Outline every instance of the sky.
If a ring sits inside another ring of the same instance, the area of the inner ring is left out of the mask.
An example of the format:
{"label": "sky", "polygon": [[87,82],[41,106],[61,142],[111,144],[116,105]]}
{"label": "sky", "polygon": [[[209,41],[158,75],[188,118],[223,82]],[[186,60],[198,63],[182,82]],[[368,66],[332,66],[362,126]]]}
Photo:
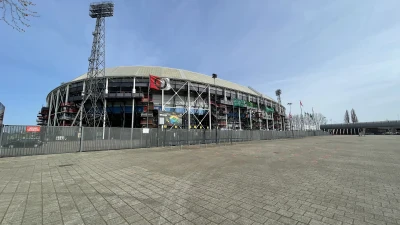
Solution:
{"label": "sky", "polygon": [[[115,15],[106,21],[106,67],[141,65],[172,67],[207,74],[217,73],[220,78],[251,87],[275,99],[275,89],[282,89],[282,104],[292,103],[292,114],[300,113],[299,101],[303,103],[303,112],[319,112],[326,116],[329,122],[342,123],[345,111],[354,108],[360,121],[399,120],[400,105],[400,0],[340,0],[332,1],[310,0],[154,0],[115,0]],[[67,82],[87,71],[95,20],[88,16],[89,0],[32,0],[37,5],[31,8],[41,16],[32,19],[25,33],[19,33],[0,20],[0,100],[6,107],[4,124],[21,125],[35,124],[37,114],[42,105],[46,104],[45,100],[48,93],[63,82]]]}

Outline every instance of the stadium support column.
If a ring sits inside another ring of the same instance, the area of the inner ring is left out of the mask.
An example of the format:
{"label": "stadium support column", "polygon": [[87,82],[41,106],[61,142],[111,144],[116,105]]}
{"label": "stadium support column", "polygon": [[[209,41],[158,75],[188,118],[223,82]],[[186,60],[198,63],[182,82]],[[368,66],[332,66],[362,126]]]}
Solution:
{"label": "stadium support column", "polygon": [[135,101],[134,94],[136,93],[135,84],[135,76],[133,79],[132,97],[132,109],[131,124],[131,141],[133,136],[134,121],[135,117],[134,119],[134,115],[135,109],[134,111],[135,105]]}
{"label": "stadium support column", "polygon": [[241,109],[239,105],[238,110],[239,124],[239,130],[241,130]]}
{"label": "stadium support column", "polygon": [[[272,130],[274,131],[275,130],[275,126],[274,115],[274,110],[272,113]],[[276,105],[273,109],[275,110]],[[271,105],[272,107],[272,102]]]}
{"label": "stadium support column", "polygon": [[49,107],[48,118],[47,126],[51,126],[51,114],[52,108],[53,96],[53,92],[51,92],[50,101]]}
{"label": "stadium support column", "polygon": [[[239,124],[239,130],[241,130],[241,106],[239,103],[238,111],[238,115],[239,119],[238,118]],[[238,91],[236,94],[239,99],[239,96]]]}
{"label": "stadium support column", "polygon": [[[226,129],[228,129],[228,112],[227,114],[228,110],[229,109],[225,108],[226,110],[225,120],[226,124],[225,127],[226,125]],[[226,102],[227,101],[226,92],[226,87],[224,90],[224,101]]]}
{"label": "stadium support column", "polygon": [[[102,138],[104,141],[105,137],[105,130],[106,124],[107,108],[107,99],[103,97],[104,98],[103,115],[103,133]],[[106,92],[102,94],[105,94],[103,95],[108,94],[108,78],[106,78],[105,83],[106,81],[105,88],[104,92]],[[124,110],[125,112],[125,109]]]}
{"label": "stadium support column", "polygon": [[162,89],[161,92],[161,111],[165,111],[164,104],[164,89]]}
{"label": "stadium support column", "polygon": [[259,125],[259,130],[261,130],[261,128],[262,124],[260,115],[261,115],[260,103],[260,99],[261,98],[257,97],[258,112],[259,117],[258,115]]}
{"label": "stadium support column", "polygon": [[253,110],[251,108],[249,112],[250,126],[250,130],[254,129],[253,128],[252,123],[253,125],[252,120],[252,114]]}
{"label": "stadium support column", "polygon": [[79,125],[80,129],[82,129],[82,125],[83,115],[84,106],[85,102],[84,102],[86,97],[85,96],[86,86],[86,82],[83,82],[82,96],[81,106],[80,109],[80,118]]}
{"label": "stadium support column", "polygon": [[190,82],[187,82],[187,102],[188,106],[187,108],[188,118],[187,116],[188,120],[188,130],[190,130],[191,126],[191,118],[190,116],[191,112],[191,108],[190,93]]}
{"label": "stadium support column", "polygon": [[[65,101],[63,102],[68,103],[69,97],[69,83],[66,87],[66,92]],[[63,122],[63,126],[65,126],[65,119]]]}
{"label": "stadium support column", "polygon": [[209,121],[209,130],[213,129],[211,128],[212,118],[211,102],[211,92],[210,85],[208,85],[208,105],[209,109],[208,107],[209,111],[208,109]]}
{"label": "stadium support column", "polygon": [[55,111],[53,121],[53,126],[57,126],[58,118],[58,114],[59,104],[61,92],[59,88],[57,91],[57,96],[56,100]]}

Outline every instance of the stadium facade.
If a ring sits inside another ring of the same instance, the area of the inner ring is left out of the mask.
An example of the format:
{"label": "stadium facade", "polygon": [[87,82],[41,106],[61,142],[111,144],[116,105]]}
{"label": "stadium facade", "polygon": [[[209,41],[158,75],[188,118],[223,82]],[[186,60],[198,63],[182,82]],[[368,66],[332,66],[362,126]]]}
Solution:
{"label": "stadium facade", "polygon": [[[115,127],[132,127],[136,128],[147,127],[155,128],[160,126],[177,129],[252,129],[285,130],[289,127],[285,108],[273,99],[260,93],[252,88],[233,83],[228,81],[202,74],[179,69],[149,66],[130,66],[126,67],[105,68],[106,79],[105,84],[101,84],[106,89],[105,94],[108,126]],[[82,99],[82,93],[87,75],[83,74],[70,82],[64,83],[52,90],[48,95],[46,99],[47,106],[41,108],[37,120],[37,124],[43,126],[71,126],[76,125],[77,116]],[[165,90],[159,90],[149,89],[149,83],[150,75],[166,79],[169,83],[169,88]]]}

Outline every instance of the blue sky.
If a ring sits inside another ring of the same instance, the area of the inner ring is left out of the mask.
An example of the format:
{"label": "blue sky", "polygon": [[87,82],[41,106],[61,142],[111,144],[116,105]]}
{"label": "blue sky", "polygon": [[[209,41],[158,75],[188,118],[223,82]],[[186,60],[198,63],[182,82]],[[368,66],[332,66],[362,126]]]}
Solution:
{"label": "blue sky", "polygon": [[[355,108],[360,121],[397,119],[400,112],[400,13],[400,2],[396,0],[377,1],[373,0],[340,0],[332,1],[310,0],[216,0],[115,0],[115,16],[107,20],[106,35],[106,67],[136,65],[151,65],[178,68],[208,74],[217,73],[221,78],[252,87],[274,98],[275,89],[282,89],[282,103],[293,102],[292,113],[300,113],[298,101],[302,100],[305,111],[314,111],[322,113],[334,122],[342,122],[345,109]],[[68,81],[86,72],[95,21],[88,16],[88,0],[35,0],[35,9],[42,17],[32,19],[30,28],[24,33],[18,33],[0,21],[1,40],[0,45],[0,100],[6,107],[5,124],[34,124],[38,110],[45,102],[46,95],[62,82]]]}

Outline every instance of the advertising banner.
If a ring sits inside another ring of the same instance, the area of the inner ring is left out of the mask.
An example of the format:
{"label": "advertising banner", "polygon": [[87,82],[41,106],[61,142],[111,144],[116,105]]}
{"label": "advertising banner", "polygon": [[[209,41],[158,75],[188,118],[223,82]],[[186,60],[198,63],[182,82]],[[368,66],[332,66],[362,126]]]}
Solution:
{"label": "advertising banner", "polygon": [[40,132],[41,128],[40,126],[27,126],[26,128],[26,132]]}
{"label": "advertising banner", "polygon": [[170,112],[162,111],[160,112],[159,113],[159,122],[160,122],[164,123],[159,125],[175,126],[179,126],[178,127],[182,126],[182,114],[174,113],[176,112]]}
{"label": "advertising banner", "polygon": [[0,101],[0,126],[3,125],[4,115],[5,111],[5,107]]}

